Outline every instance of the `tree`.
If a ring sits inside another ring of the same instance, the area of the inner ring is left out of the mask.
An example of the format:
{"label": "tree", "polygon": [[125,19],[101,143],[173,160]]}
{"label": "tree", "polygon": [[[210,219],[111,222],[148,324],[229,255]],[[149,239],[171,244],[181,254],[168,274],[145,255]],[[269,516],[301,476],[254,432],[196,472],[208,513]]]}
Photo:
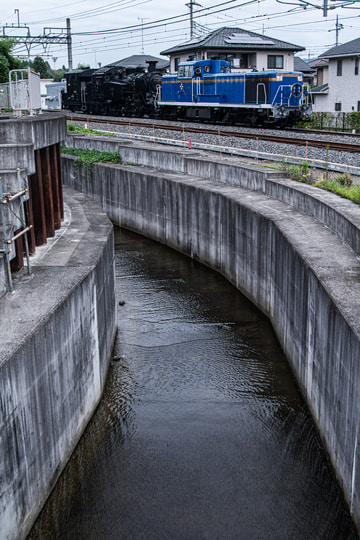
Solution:
{"label": "tree", "polygon": [[67,70],[65,69],[61,69],[57,70],[54,70],[53,73],[53,81],[56,82],[61,82],[64,77],[64,75]]}
{"label": "tree", "polygon": [[15,41],[10,39],[0,39],[0,83],[8,82],[9,71],[13,69],[17,69],[20,67],[20,63],[18,59],[17,59],[11,55],[11,51],[14,45],[15,45]]}
{"label": "tree", "polygon": [[48,62],[44,61],[41,57],[37,56],[32,63],[32,68],[35,72],[40,74],[40,78],[44,79],[45,78],[52,78],[50,66]]}

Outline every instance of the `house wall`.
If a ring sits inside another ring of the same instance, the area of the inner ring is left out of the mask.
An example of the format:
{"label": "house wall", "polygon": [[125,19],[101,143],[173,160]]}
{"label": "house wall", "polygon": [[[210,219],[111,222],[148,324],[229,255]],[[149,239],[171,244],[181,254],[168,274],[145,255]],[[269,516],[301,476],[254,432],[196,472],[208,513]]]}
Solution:
{"label": "house wall", "polygon": [[[208,59],[218,55],[220,52],[231,54],[233,54],[235,58],[239,58],[240,54],[245,53],[249,54],[249,70],[255,67],[260,71],[268,69],[268,55],[282,55],[284,60],[283,70],[288,71],[294,71],[294,53],[291,51],[278,50],[270,51],[237,51],[226,50],[225,47],[223,51],[201,50],[188,51],[185,53],[178,53],[170,57],[170,73],[176,73],[175,64],[175,58],[180,58],[180,62],[187,61],[190,55],[196,55],[196,60]],[[242,72],[247,70],[241,69]]]}
{"label": "house wall", "polygon": [[316,85],[320,86],[321,85],[328,83],[328,66],[322,66],[317,69],[316,80]]}
{"label": "house wall", "polygon": [[[360,101],[359,85],[360,83],[360,65],[359,68],[359,75],[355,75],[355,57],[342,58],[342,76],[337,75],[337,59],[330,59],[328,71],[328,77],[329,91],[327,96],[315,96],[314,105],[315,112],[325,112],[336,113],[341,112],[348,113],[358,110],[358,101]],[[335,111],[335,103],[341,103],[341,111]]]}
{"label": "house wall", "polygon": [[283,70],[288,71],[294,71],[294,56],[293,52],[291,52],[280,50],[275,50],[273,51],[257,51],[256,56],[256,68],[260,71],[268,69],[268,56],[270,55],[283,56]]}
{"label": "house wall", "polygon": [[331,112],[335,110],[335,102],[342,102],[341,112],[348,112],[357,111],[357,103],[360,98],[359,89],[360,79],[360,75],[355,75],[355,57],[342,59],[342,76],[337,76],[337,59],[331,59],[329,63],[329,104]]}
{"label": "house wall", "polygon": [[328,110],[328,95],[313,95],[314,100],[313,107],[313,112],[327,112]]}

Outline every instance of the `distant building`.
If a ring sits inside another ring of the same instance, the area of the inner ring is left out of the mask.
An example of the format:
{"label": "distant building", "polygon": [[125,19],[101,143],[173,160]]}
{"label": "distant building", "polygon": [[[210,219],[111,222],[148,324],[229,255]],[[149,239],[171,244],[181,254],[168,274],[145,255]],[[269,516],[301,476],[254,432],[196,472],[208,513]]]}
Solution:
{"label": "distant building", "polygon": [[[360,59],[360,37],[349,42],[332,48],[319,56],[318,60],[320,63],[317,67],[317,82],[318,86],[311,90],[314,101],[314,108],[315,112],[328,112],[332,113],[360,111],[360,92],[359,88],[360,80],[360,71],[359,67]],[[314,63],[311,64],[315,67]]]}
{"label": "distant building", "polygon": [[316,70],[311,68],[309,64],[299,57],[295,56],[294,59],[294,71],[298,71],[303,73],[303,79],[305,83],[312,84],[316,73]]}
{"label": "distant building", "polygon": [[142,68],[147,70],[149,66],[149,62],[156,62],[156,68],[164,71],[169,68],[169,60],[159,58],[149,55],[133,55],[107,65],[106,67],[110,66],[114,66],[129,69],[134,69]]}
{"label": "distant building", "polygon": [[230,62],[234,70],[250,71],[255,67],[258,71],[271,69],[294,71],[294,53],[304,50],[303,47],[235,27],[224,27],[210,33],[204,37],[196,38],[189,41],[162,51],[160,55],[166,55],[170,57],[170,72],[176,72],[179,64],[189,58],[193,60],[212,59],[224,59]]}
{"label": "distant building", "polygon": [[314,85],[319,86],[324,85],[328,83],[328,74],[329,60],[324,58],[317,58],[308,62],[308,64],[311,68],[315,70]]}
{"label": "distant building", "polygon": [[49,84],[46,84],[46,88],[45,107],[47,110],[60,109],[62,108],[62,91],[66,91],[66,84],[65,80],[60,82],[53,82]]}
{"label": "distant building", "polygon": [[41,99],[41,109],[46,109],[47,107],[46,99],[47,95],[47,88],[46,88],[49,83],[53,82],[53,80],[51,79],[40,79],[40,83]]}

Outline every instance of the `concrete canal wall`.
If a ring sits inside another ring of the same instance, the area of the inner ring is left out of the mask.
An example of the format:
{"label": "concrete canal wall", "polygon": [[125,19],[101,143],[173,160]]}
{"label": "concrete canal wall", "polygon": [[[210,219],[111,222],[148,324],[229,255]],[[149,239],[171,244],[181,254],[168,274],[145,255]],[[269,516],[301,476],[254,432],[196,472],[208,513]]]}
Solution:
{"label": "concrete canal wall", "polygon": [[0,404],[1,455],[0,468],[0,539],[22,539],[26,537],[68,460],[93,413],[103,392],[116,325],[114,269],[113,227],[98,203],[82,194],[66,187],[64,191],[65,217],[61,230],[32,257],[32,273],[30,277],[24,272],[14,276],[14,293],[0,297]]}
{"label": "concrete canal wall", "polygon": [[[170,246],[217,270],[246,295],[269,317],[297,378],[334,467],[356,524],[360,526],[360,429],[360,267],[358,258],[360,242],[360,209],[352,203],[311,187],[293,182],[263,168],[243,165],[236,161],[130,144],[120,144],[120,152],[124,159],[138,163],[144,166],[97,165],[87,177],[85,171],[75,172],[73,156],[62,157],[64,182],[98,200],[113,222]],[[74,138],[74,145],[98,145],[97,141]],[[103,140],[103,150],[108,142]]]}

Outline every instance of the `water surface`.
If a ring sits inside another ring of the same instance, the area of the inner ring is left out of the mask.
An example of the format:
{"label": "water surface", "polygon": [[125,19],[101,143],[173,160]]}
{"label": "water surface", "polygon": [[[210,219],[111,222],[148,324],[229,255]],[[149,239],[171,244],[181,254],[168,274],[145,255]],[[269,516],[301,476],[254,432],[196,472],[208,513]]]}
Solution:
{"label": "water surface", "polygon": [[114,352],[118,360],[111,362],[105,395],[95,415],[34,529],[31,538],[80,540],[125,539],[285,539],[351,539],[357,537],[339,489],[321,447],[317,434],[294,379],[269,323],[257,309],[218,274],[165,247],[128,232],[116,230],[116,280],[118,306],[118,334]]}

